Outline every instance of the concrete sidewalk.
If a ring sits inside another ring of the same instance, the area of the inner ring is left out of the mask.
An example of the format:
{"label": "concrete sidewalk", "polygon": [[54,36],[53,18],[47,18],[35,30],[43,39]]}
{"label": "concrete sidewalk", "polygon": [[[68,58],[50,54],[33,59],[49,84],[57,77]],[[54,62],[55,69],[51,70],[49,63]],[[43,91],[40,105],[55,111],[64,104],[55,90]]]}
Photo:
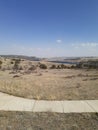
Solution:
{"label": "concrete sidewalk", "polygon": [[3,93],[0,92],[0,110],[9,111],[22,111],[39,112],[50,112],[67,113],[75,113],[92,112],[98,112],[98,100],[77,100],[71,101],[67,100],[63,101],[54,101],[36,100],[25,99],[23,98],[13,96]]}

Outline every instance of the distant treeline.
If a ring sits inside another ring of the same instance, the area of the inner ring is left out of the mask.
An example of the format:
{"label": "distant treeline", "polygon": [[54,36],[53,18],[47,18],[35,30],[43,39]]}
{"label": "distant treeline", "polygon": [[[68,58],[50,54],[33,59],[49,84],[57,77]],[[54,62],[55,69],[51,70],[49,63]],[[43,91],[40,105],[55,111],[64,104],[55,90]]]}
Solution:
{"label": "distant treeline", "polygon": [[94,69],[98,69],[98,60],[87,60],[89,61],[84,61],[83,63],[83,61],[78,63],[77,66],[79,68],[83,68]]}

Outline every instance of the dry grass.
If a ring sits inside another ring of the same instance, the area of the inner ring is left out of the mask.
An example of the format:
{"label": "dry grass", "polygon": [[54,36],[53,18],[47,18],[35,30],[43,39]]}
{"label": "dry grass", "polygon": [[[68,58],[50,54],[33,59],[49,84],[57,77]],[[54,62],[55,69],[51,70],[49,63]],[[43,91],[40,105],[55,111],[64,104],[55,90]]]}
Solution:
{"label": "dry grass", "polygon": [[[40,100],[40,99],[55,100],[64,100],[69,99],[67,100],[85,99],[98,99],[98,72],[94,70],[90,71],[81,70],[67,69],[55,70],[57,69],[52,70],[48,70],[48,73],[46,70],[42,70],[38,69],[36,73],[25,74],[17,73],[18,76],[15,78],[12,77],[16,75],[14,74],[9,74],[10,71],[6,71],[2,72],[0,70],[0,91],[11,94],[17,96],[28,98],[32,98]],[[96,79],[96,80],[93,79],[97,78]]]}
{"label": "dry grass", "polygon": [[0,111],[0,130],[98,130],[98,114],[96,113],[89,113],[77,114],[79,113],[71,114],[65,114],[49,113],[51,112],[45,113],[40,113],[22,112],[8,112]]}
{"label": "dry grass", "polygon": [[[2,68],[5,68],[5,71],[0,70],[0,91],[3,92],[17,96],[28,98],[32,98],[40,100],[40,99],[55,100],[67,100],[86,99],[98,99],[98,70],[88,70],[90,71],[79,69],[81,70],[71,69],[49,69],[54,63],[49,63],[44,61],[42,62],[41,63],[47,65],[48,69],[45,70],[41,69],[38,66],[41,64],[38,62],[33,62],[25,60],[20,62],[19,66],[22,66],[23,70],[20,70],[16,72],[15,71],[13,72],[12,70],[13,64],[11,64],[11,59],[5,59],[7,60],[2,59],[3,65],[2,63]],[[29,68],[33,65],[37,67],[36,70],[29,70]],[[10,68],[10,70],[7,70],[7,68]],[[57,63],[56,66],[58,65]]]}

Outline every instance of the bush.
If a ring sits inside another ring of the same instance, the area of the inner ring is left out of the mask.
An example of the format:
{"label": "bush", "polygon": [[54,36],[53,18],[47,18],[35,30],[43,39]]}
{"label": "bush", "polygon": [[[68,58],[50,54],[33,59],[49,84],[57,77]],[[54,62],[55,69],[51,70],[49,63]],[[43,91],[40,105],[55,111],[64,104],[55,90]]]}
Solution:
{"label": "bush", "polygon": [[76,68],[82,68],[83,64],[84,63],[79,62],[81,63],[76,64]]}
{"label": "bush", "polygon": [[17,71],[18,69],[19,71],[19,65],[21,60],[20,59],[16,59],[14,65],[13,69]]}
{"label": "bush", "polygon": [[43,64],[41,64],[38,66],[42,69],[47,69],[47,65]]}
{"label": "bush", "polygon": [[20,63],[21,59],[17,59],[16,57],[16,59],[12,59],[12,61],[16,61],[14,62]]}
{"label": "bush", "polygon": [[12,61],[16,61],[16,59],[12,59]]}
{"label": "bush", "polygon": [[57,69],[61,69],[61,66],[59,65],[58,64]]}
{"label": "bush", "polygon": [[22,70],[23,70],[23,67],[21,66],[17,69]]}
{"label": "bush", "polygon": [[69,68],[74,69],[76,67],[73,65]]}
{"label": "bush", "polygon": [[0,61],[0,70],[2,67],[2,63],[4,62]]}
{"label": "bush", "polygon": [[61,64],[61,69],[65,69],[67,67],[63,64]]}
{"label": "bush", "polygon": [[17,78],[21,76],[18,75],[14,75],[13,78]]}
{"label": "bush", "polygon": [[36,66],[32,65],[28,70],[32,70],[30,71],[35,70],[36,70]]}
{"label": "bush", "polygon": [[1,60],[0,62],[0,66],[1,66],[3,62]]}
{"label": "bush", "polygon": [[9,63],[14,64],[14,62],[12,61]]}
{"label": "bush", "polygon": [[53,65],[49,68],[52,69],[56,69],[56,65]]}
{"label": "bush", "polygon": [[21,59],[16,59],[15,62],[16,64],[20,64]]}
{"label": "bush", "polygon": [[19,65],[18,64],[14,64],[14,65],[13,69],[16,70],[20,69],[19,68]]}

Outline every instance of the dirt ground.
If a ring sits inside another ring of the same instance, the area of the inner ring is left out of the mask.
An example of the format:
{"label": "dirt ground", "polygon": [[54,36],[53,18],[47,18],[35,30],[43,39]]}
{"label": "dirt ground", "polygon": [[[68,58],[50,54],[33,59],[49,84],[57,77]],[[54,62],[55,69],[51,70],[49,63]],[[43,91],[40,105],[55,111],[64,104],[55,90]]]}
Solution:
{"label": "dirt ground", "polygon": [[[52,69],[49,69],[45,70],[39,70],[32,72],[34,73],[26,74],[20,74],[22,73],[13,74],[9,73],[12,71],[0,71],[0,91],[3,92],[13,95],[28,98],[33,98],[39,100],[43,99],[52,100],[68,100],[87,99],[98,99],[98,70],[85,70],[67,69],[56,69],[50,70]],[[16,75],[20,76],[18,78],[17,76],[14,78],[12,77]]]}
{"label": "dirt ground", "polygon": [[8,112],[0,111],[0,130],[98,130],[98,113],[93,113],[73,114],[66,114],[48,113],[39,113],[21,112]]}

